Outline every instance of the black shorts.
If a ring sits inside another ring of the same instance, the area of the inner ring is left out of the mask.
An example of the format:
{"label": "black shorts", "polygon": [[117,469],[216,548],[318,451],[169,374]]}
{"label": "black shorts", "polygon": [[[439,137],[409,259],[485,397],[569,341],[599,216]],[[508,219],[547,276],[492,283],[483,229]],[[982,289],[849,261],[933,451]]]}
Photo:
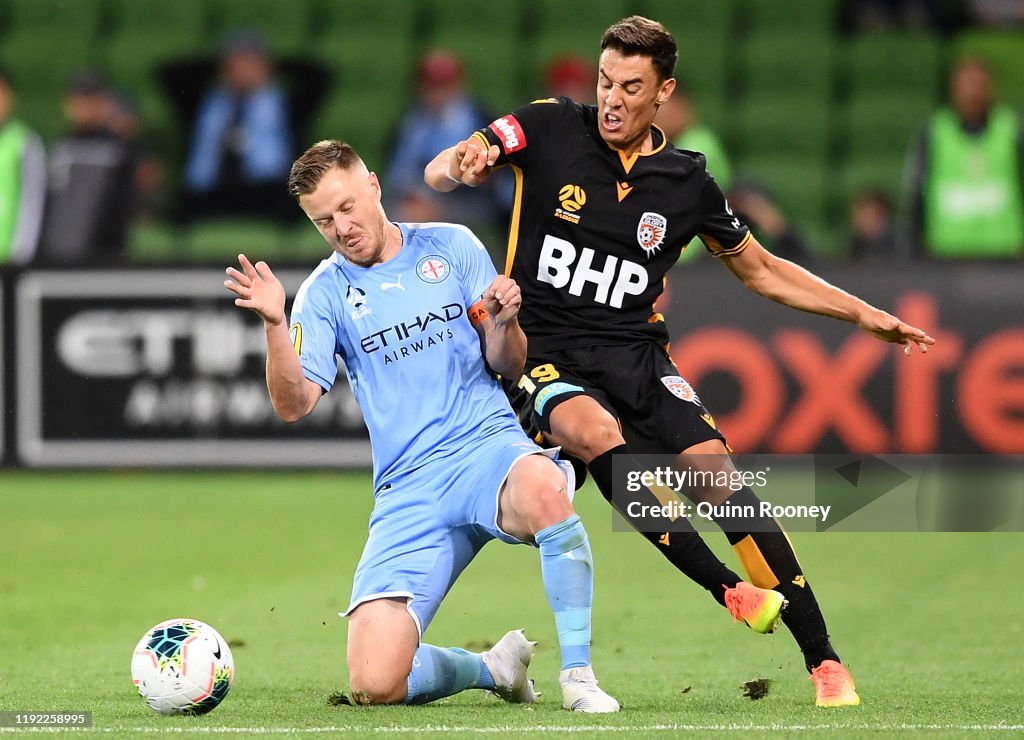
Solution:
{"label": "black shorts", "polygon": [[579,395],[591,396],[619,421],[623,437],[634,454],[676,454],[698,443],[713,439],[725,440],[708,411],[662,347],[653,343],[634,344],[567,349],[542,356],[528,356],[523,374],[516,382],[506,381],[506,391],[523,427],[531,437],[540,443],[542,434],[550,431],[550,413],[562,402]]}

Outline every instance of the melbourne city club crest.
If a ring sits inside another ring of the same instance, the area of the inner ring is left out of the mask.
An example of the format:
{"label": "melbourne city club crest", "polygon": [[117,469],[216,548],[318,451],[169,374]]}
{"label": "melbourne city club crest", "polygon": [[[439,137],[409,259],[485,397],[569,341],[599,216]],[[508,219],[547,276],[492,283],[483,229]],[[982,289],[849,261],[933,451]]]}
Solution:
{"label": "melbourne city club crest", "polygon": [[419,278],[425,282],[430,283],[438,283],[444,281],[448,277],[450,270],[450,264],[446,258],[438,255],[429,255],[419,260],[416,267],[416,273]]}
{"label": "melbourne city club crest", "polygon": [[651,212],[644,212],[639,221],[637,229],[637,241],[649,258],[661,247],[664,240],[667,227],[667,221],[665,217],[657,213]]}

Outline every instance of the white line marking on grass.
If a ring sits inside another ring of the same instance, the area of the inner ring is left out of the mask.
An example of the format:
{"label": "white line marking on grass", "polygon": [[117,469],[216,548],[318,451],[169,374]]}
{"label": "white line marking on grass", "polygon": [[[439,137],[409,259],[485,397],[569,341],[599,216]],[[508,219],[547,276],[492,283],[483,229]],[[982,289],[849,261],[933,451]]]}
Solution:
{"label": "white line marking on grass", "polygon": [[890,732],[905,731],[943,731],[982,732],[1001,731],[1024,732],[1024,724],[869,724],[824,723],[820,724],[781,724],[663,724],[641,725],[591,725],[475,726],[428,725],[420,727],[384,726],[371,727],[359,725],[312,727],[230,727],[226,726],[204,727],[116,727],[100,728],[62,727],[0,728],[0,732],[32,732],[55,733],[65,732],[96,733],[166,734],[253,734],[262,735],[351,733],[378,734],[432,734],[452,732],[475,734],[515,733],[520,734],[543,732],[556,733],[593,733],[610,732],[633,733],[676,732],[734,732],[738,731],[785,732],[805,732],[841,730]]}

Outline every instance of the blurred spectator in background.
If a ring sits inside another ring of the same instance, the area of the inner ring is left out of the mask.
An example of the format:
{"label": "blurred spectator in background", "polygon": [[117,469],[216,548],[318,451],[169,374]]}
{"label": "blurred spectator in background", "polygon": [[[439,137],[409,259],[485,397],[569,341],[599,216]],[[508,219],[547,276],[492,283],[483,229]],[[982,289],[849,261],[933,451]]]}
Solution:
{"label": "blurred spectator in background", "polygon": [[0,68],[0,264],[25,264],[35,256],[42,221],[45,201],[46,166],[44,149],[40,137],[23,123],[11,116],[15,98],[14,86],[7,71]]}
{"label": "blurred spectator in background", "polygon": [[48,194],[42,238],[36,260],[46,264],[81,265],[113,261],[122,257],[132,210],[133,179],[137,155],[133,144],[121,138],[112,128],[115,114],[114,95],[105,78],[94,70],[87,69],[74,74],[68,86],[62,105],[70,130],[51,146],[48,164]]}
{"label": "blurred spectator in background", "polygon": [[463,61],[451,51],[440,49],[429,52],[419,60],[416,73],[416,101],[403,115],[398,125],[397,137],[385,179],[384,193],[390,192],[388,210],[399,221],[453,221],[466,224],[476,232],[495,260],[504,259],[500,235],[510,206],[512,182],[503,176],[478,188],[461,188],[451,196],[442,198],[424,183],[423,170],[437,152],[459,141],[467,130],[475,130],[491,122],[492,116],[470,96],[465,84]]}
{"label": "blurred spectator in background", "polygon": [[751,180],[740,180],[728,191],[728,201],[737,217],[749,225],[763,245],[772,253],[785,259],[805,265],[810,259],[810,252],[803,237],[780,210],[765,187],[761,183]]}
{"label": "blurred spectator in background", "polygon": [[597,69],[589,59],[574,55],[566,55],[554,58],[546,68],[544,75],[545,91],[543,97],[557,97],[566,96],[579,103],[590,104],[596,103]]}
{"label": "blurred spectator in background", "polygon": [[160,219],[166,215],[166,205],[164,187],[164,168],[154,151],[145,140],[142,121],[135,101],[123,93],[116,93],[113,98],[109,127],[113,133],[128,145],[134,152],[136,162],[133,177],[133,196],[131,205],[132,221]]}
{"label": "blurred spectator in background", "polygon": [[955,64],[950,77],[950,106],[940,108],[933,116],[908,157],[909,202],[911,206],[911,232],[915,247],[926,256],[945,258],[1008,258],[1024,256],[1024,135],[1018,116],[1007,107],[996,102],[992,74],[986,63],[977,58],[966,58]]}
{"label": "blurred spectator in background", "polygon": [[888,262],[906,260],[910,257],[909,246],[897,228],[892,200],[882,189],[868,188],[857,193],[852,200],[850,214],[851,241],[849,247],[850,258],[859,261],[884,261]]}
{"label": "blurred spectator in background", "polygon": [[223,45],[217,85],[203,97],[195,121],[184,173],[185,198],[184,215],[186,220],[211,217],[257,217],[291,220],[293,207],[282,185],[288,174],[293,152],[293,132],[287,95],[276,80],[274,67],[265,38],[257,31],[239,30],[231,34]]}
{"label": "blurred spectator in background", "polygon": [[[707,171],[713,175],[723,192],[727,192],[731,182],[731,164],[717,135],[708,127],[699,122],[695,104],[684,84],[677,77],[677,84],[673,93],[657,111],[655,122],[664,131],[666,136],[677,148],[703,153],[707,161]],[[695,237],[680,255],[680,262],[703,258],[706,252],[699,238]]]}
{"label": "blurred spectator in background", "polygon": [[677,85],[674,92],[658,110],[655,121],[662,129],[677,148],[703,153],[707,161],[707,169],[715,178],[722,191],[727,191],[731,183],[732,170],[730,161],[717,135],[708,127],[700,123],[696,108],[692,98],[685,86],[677,78]]}

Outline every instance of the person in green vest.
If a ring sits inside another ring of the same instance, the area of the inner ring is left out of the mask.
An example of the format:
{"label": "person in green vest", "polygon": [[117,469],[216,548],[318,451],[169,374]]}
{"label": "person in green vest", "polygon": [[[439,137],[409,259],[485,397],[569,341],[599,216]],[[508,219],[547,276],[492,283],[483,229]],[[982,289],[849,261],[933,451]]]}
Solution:
{"label": "person in green vest", "polygon": [[657,112],[655,123],[661,127],[677,149],[696,151],[705,155],[708,169],[724,193],[729,189],[732,177],[731,163],[719,138],[711,128],[700,121],[695,104],[690,94],[683,84],[677,81],[677,85],[673,93]]}
{"label": "person in green vest", "polygon": [[0,265],[29,263],[35,255],[41,226],[46,194],[46,169],[44,148],[40,137],[23,123],[11,116],[15,98],[14,87],[8,72],[0,67]]}
{"label": "person in green vest", "polygon": [[[732,167],[723,145],[715,132],[699,120],[695,103],[686,87],[679,80],[673,93],[659,109],[656,115],[655,122],[678,149],[701,152],[706,158],[708,172],[712,174],[722,191],[728,192],[732,179]],[[680,255],[680,261],[687,261],[700,257],[705,251],[699,239],[695,238]]]}
{"label": "person in green vest", "polygon": [[921,256],[944,259],[1024,258],[1024,135],[1019,118],[1014,111],[996,101],[994,81],[988,65],[978,58],[964,58],[953,66],[950,78],[950,104],[934,113],[908,158],[909,199],[912,237]]}

